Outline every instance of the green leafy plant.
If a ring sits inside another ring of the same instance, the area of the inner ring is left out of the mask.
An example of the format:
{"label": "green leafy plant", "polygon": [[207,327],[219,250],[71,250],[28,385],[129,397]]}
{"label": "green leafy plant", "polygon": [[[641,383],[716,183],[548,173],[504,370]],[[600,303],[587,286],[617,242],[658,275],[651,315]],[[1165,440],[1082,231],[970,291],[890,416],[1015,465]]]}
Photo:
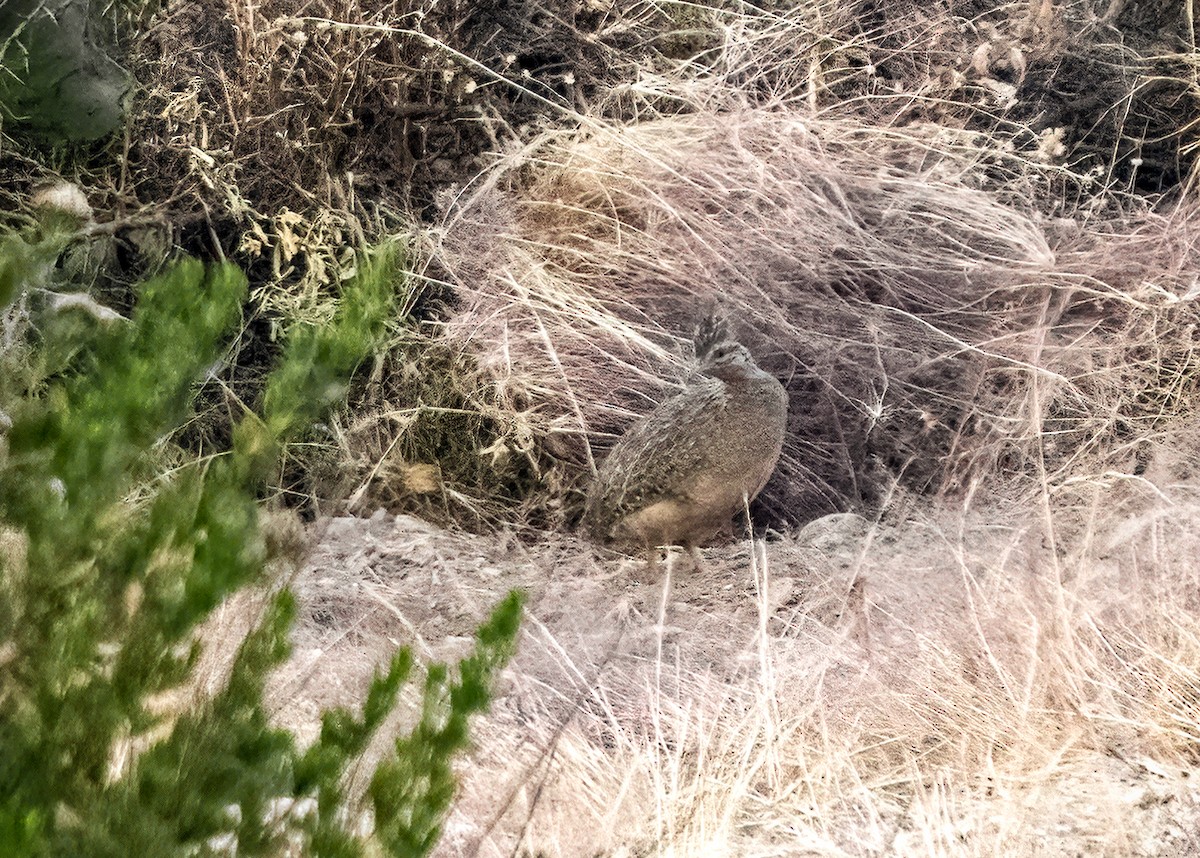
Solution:
{"label": "green leafy plant", "polygon": [[109,54],[107,48],[92,38],[101,20],[86,0],[8,0],[0,6],[0,117],[12,121],[53,142],[75,142],[96,140],[114,132],[121,123],[125,96],[130,86],[129,74]]}
{"label": "green leafy plant", "polygon": [[[365,256],[330,325],[293,329],[279,364],[267,381],[260,414],[247,413],[235,424],[230,451],[160,475],[151,451],[188,416],[195,384],[217,361],[246,295],[246,280],[236,268],[184,261],[143,285],[131,320],[98,326],[57,378],[20,398],[0,439],[0,855],[192,855],[236,845],[237,855],[277,853],[283,843],[300,843],[306,855],[364,855],[365,841],[347,830],[343,774],[387,715],[412,667],[411,654],[402,650],[373,682],[361,716],[340,709],[326,714],[318,741],[302,753],[288,732],[270,726],[262,699],[265,677],[285,656],[294,603],[286,589],[275,594],[258,627],[242,642],[225,688],[197,710],[171,716],[151,712],[148,699],[186,683],[200,653],[194,631],[224,598],[247,585],[265,582],[266,551],[255,501],[287,440],[302,435],[345,391],[344,379],[379,343],[394,308],[403,257],[390,245]],[[370,794],[378,833],[374,840],[395,855],[423,855],[436,841],[437,824],[453,791],[448,758],[466,742],[466,719],[486,705],[490,680],[511,652],[522,604],[513,594],[480,630],[476,653],[461,664],[457,683],[438,665],[429,670],[423,720],[382,765]],[[147,747],[127,766],[114,763],[114,748],[139,742]],[[311,810],[278,814],[280,801]],[[417,772],[398,790],[397,772]]]}

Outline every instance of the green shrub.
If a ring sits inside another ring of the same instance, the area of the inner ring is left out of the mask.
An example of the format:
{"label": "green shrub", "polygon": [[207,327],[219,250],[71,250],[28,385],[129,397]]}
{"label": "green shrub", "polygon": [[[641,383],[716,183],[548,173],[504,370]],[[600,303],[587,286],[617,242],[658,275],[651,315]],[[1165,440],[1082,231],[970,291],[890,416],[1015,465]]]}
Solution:
{"label": "green shrub", "polygon": [[[247,585],[264,582],[265,549],[255,500],[286,441],[305,432],[345,391],[344,379],[379,342],[393,306],[402,255],[390,246],[366,257],[330,325],[292,330],[280,364],[268,379],[261,414],[248,413],[235,424],[231,451],[160,475],[152,450],[187,418],[196,381],[216,364],[245,299],[246,281],[236,268],[184,261],[143,285],[132,319],[93,325],[63,371],[12,405],[10,429],[0,432],[0,855],[205,855],[222,837],[242,855],[277,854],[285,842],[309,855],[362,855],[367,844],[344,828],[343,774],[393,706],[412,661],[403,650],[373,682],[361,716],[342,710],[326,713],[318,742],[301,753],[290,734],[269,725],[262,696],[265,677],[285,658],[294,605],[288,591],[277,592],[261,623],[240,646],[227,686],[203,706],[170,722],[148,710],[148,698],[186,683],[198,657],[195,629],[224,598]],[[429,670],[422,721],[381,766],[370,791],[377,831],[374,842],[394,855],[422,855],[432,846],[453,788],[448,759],[466,743],[466,718],[486,706],[491,679],[511,652],[522,603],[514,593],[481,629],[475,654],[461,663],[457,683],[437,665]],[[114,747],[137,740],[150,745],[127,768],[113,766]],[[312,812],[275,816],[280,801],[310,800]],[[22,270],[12,259],[0,261],[0,271]]]}
{"label": "green shrub", "polygon": [[53,142],[94,140],[107,136],[121,125],[124,99],[130,86],[129,74],[110,55],[105,46],[94,39],[94,34],[101,29],[101,17],[87,0],[8,0],[0,5],[0,121],[9,120]]}

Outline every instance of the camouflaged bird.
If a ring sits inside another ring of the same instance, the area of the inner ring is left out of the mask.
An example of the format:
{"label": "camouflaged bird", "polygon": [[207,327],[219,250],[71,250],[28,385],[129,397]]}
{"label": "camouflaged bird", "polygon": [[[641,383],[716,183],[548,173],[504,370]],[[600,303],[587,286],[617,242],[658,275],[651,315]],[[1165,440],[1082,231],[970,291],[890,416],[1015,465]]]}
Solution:
{"label": "camouflaged bird", "polygon": [[727,336],[724,324],[711,318],[702,323],[695,336],[695,349],[700,365],[698,377],[635,424],[622,436],[601,466],[588,495],[582,524],[595,541],[633,551],[648,551],[658,546],[679,545],[691,550],[730,525],[731,519],[763,489],[781,454],[787,419],[788,395],[778,380],[757,366],[747,348]]}

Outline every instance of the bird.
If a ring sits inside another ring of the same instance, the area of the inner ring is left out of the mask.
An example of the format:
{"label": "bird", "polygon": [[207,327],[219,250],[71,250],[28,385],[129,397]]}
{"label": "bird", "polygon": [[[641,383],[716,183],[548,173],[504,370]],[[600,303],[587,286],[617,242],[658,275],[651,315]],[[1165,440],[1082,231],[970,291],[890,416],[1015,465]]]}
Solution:
{"label": "bird", "polygon": [[683,389],[636,422],[622,435],[599,468],[587,495],[581,524],[594,542],[632,552],[646,552],[648,557],[660,546],[682,546],[696,558],[698,547],[729,526],[733,517],[762,490],[776,467],[784,442],[789,398],[780,381],[757,365],[749,349],[728,335],[726,321],[710,315],[698,325],[693,343],[700,371]]}

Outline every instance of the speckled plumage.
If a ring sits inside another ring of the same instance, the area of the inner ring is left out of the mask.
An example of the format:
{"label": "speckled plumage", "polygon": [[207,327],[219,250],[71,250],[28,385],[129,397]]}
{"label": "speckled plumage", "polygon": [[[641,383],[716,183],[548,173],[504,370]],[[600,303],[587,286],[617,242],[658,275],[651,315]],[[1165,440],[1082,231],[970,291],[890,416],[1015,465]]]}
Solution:
{"label": "speckled plumage", "polygon": [[583,523],[594,540],[637,551],[670,544],[695,547],[728,526],[747,498],[753,499],[767,482],[780,456],[787,419],[787,393],[777,379],[759,368],[746,348],[735,342],[721,339],[721,329],[710,324],[697,334],[696,350],[701,362],[699,377],[636,423],[620,439],[602,465],[588,494]]}

